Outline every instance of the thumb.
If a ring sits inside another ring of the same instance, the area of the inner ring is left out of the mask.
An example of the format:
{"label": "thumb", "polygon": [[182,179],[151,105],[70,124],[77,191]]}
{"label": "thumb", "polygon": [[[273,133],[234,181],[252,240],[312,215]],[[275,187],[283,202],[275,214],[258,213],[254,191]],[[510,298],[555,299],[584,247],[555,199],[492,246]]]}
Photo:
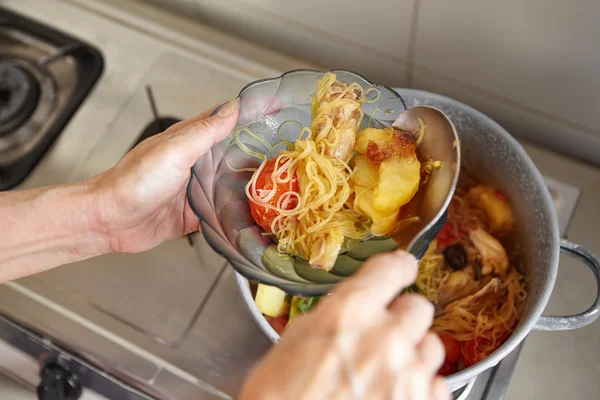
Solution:
{"label": "thumb", "polygon": [[237,122],[239,103],[238,99],[233,100],[218,107],[210,117],[193,120],[172,134],[176,137],[181,156],[193,163],[213,146],[223,140],[234,128]]}

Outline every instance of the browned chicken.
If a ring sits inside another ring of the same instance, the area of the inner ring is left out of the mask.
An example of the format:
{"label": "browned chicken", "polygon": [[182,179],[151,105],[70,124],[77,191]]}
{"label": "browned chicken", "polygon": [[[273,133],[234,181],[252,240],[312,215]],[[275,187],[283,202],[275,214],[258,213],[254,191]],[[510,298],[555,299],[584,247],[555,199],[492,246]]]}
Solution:
{"label": "browned chicken", "polygon": [[480,287],[481,283],[475,280],[475,271],[473,266],[469,266],[461,270],[452,272],[442,287],[438,295],[438,300],[436,303],[436,314],[439,314],[449,304],[473,293]]}
{"label": "browned chicken", "polygon": [[471,295],[469,295],[451,303],[446,306],[443,311],[445,312],[449,309],[453,307],[463,307],[480,302],[483,298],[496,292],[503,289],[502,283],[500,279],[496,277],[494,277],[478,291]]}
{"label": "browned chicken", "polygon": [[478,257],[481,263],[481,270],[483,275],[495,274],[499,276],[504,276],[509,266],[509,260],[507,252],[499,241],[482,229],[478,228],[469,233],[469,237],[478,253]]}

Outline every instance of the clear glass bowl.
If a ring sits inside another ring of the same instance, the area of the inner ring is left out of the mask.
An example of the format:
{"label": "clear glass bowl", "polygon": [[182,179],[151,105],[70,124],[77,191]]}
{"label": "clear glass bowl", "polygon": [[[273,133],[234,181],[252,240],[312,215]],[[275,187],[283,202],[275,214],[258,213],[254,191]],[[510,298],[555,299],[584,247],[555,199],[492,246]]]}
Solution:
{"label": "clear glass bowl", "polygon": [[[192,169],[192,176],[188,185],[187,197],[192,208],[202,222],[202,231],[210,246],[229,261],[238,272],[249,280],[278,287],[290,293],[301,295],[321,295],[329,292],[333,285],[356,270],[371,253],[388,250],[395,244],[384,240],[380,241],[367,252],[350,252],[339,257],[339,261],[330,273],[310,268],[304,263],[263,263],[263,254],[273,243],[269,237],[262,235],[262,230],[251,217],[245,186],[253,172],[239,172],[241,168],[257,167],[260,161],[244,153],[236,146],[232,146],[235,131],[245,126],[254,134],[273,146],[282,141],[279,132],[289,141],[293,142],[298,137],[301,127],[311,126],[311,104],[318,81],[328,72],[309,70],[292,70],[276,78],[259,80],[245,86],[239,94],[240,108],[238,123],[228,137],[199,159]],[[349,84],[356,82],[362,87],[366,97],[371,100],[363,105],[363,124],[381,127],[391,125],[406,108],[404,100],[392,89],[374,85],[365,78],[353,72],[342,70],[332,70],[339,81]],[[241,134],[240,141],[251,149],[265,152],[265,147],[257,140],[246,134]],[[285,121],[297,121],[298,123],[289,123]]]}

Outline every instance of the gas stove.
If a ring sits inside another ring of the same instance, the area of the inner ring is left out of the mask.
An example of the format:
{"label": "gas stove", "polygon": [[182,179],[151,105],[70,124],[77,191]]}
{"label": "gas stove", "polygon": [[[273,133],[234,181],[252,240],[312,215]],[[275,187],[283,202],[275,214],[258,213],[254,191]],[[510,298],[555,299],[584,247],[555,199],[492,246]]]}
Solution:
{"label": "gas stove", "polygon": [[56,138],[87,95],[101,73],[103,65],[102,57],[95,48],[60,32],[56,31],[2,9],[0,13],[0,190],[8,190],[23,181]]}
{"label": "gas stove", "polygon": [[[123,10],[79,0],[55,0],[52,9],[42,11],[34,0],[4,0],[4,5],[29,15],[30,19],[0,10],[0,43],[12,43],[0,48],[0,163],[0,189],[33,187],[84,179],[110,168],[133,146],[183,118],[189,118],[221,100],[232,98],[249,81],[279,75],[283,70],[309,66],[293,60],[283,61],[269,53],[204,28],[197,30],[195,39],[168,30]],[[251,318],[237,290],[232,269],[225,260],[213,252],[200,234],[193,234],[140,254],[114,254],[70,265],[0,286],[0,370],[32,386],[50,392],[62,388],[86,398],[129,399],[225,399],[235,396],[247,371],[271,345]],[[507,358],[454,395],[459,400],[499,399],[504,395],[522,345]],[[547,177],[546,181],[555,203],[563,235],[578,204],[579,189]],[[400,91],[409,103],[414,93],[404,88]],[[33,19],[56,25],[49,28],[38,25]]]}

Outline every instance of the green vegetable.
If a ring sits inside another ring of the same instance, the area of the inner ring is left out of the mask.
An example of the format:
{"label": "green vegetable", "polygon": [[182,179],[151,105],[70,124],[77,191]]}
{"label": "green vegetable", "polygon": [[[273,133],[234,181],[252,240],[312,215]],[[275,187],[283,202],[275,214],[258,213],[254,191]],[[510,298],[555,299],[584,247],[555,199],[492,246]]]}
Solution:
{"label": "green vegetable", "polygon": [[311,309],[318,303],[319,299],[319,297],[309,297],[307,298],[302,298],[299,303],[298,306],[299,310],[305,313],[309,311]]}
{"label": "green vegetable", "polygon": [[299,304],[302,298],[301,297],[293,296],[290,303],[290,309],[289,314],[288,325],[292,321],[296,314],[301,313],[302,313],[299,309]]}
{"label": "green vegetable", "polygon": [[291,300],[289,316],[289,320],[288,325],[292,320],[297,314],[302,314],[306,313],[312,309],[318,302],[320,298],[318,297],[305,297],[293,296]]}
{"label": "green vegetable", "polygon": [[403,290],[402,293],[422,293],[422,289],[418,286],[414,284],[412,284]]}

